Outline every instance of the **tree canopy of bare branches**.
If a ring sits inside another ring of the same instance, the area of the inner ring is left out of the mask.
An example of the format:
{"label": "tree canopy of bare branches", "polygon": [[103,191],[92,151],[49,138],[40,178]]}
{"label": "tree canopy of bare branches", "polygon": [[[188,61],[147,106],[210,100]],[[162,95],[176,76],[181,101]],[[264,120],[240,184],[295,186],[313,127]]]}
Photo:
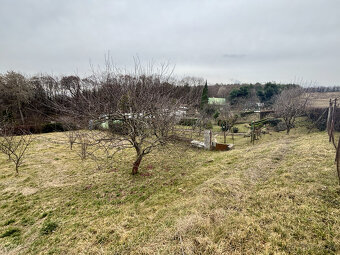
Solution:
{"label": "tree canopy of bare branches", "polygon": [[[56,109],[62,114],[74,117],[75,122],[82,124],[83,128],[87,128],[90,122],[108,122],[109,128],[106,132],[110,133],[110,137],[105,137],[105,141],[115,145],[117,149],[126,148],[133,148],[136,153],[136,158],[133,164],[132,170],[132,174],[137,174],[141,162],[144,156],[148,154],[155,148],[166,143],[168,140],[170,132],[175,124],[177,119],[177,112],[181,103],[181,99],[176,94],[176,88],[168,82],[168,77],[165,71],[166,67],[162,68],[159,72],[152,72],[151,69],[145,70],[137,63],[135,72],[127,74],[118,73],[113,67],[108,67],[106,72],[92,75],[91,80],[82,81],[73,77],[62,79],[62,86],[65,90],[62,102],[56,102]],[[99,145],[104,141],[101,137],[98,141],[94,141],[94,144]]]}
{"label": "tree canopy of bare branches", "polygon": [[286,89],[281,92],[276,98],[273,108],[277,116],[283,119],[285,123],[286,127],[287,135],[290,131],[294,126],[296,118],[302,115],[305,111],[308,103],[309,97],[304,92],[303,88],[289,88],[291,89]]}
{"label": "tree canopy of bare branches", "polygon": [[0,152],[8,156],[8,159],[13,162],[15,166],[15,170],[18,175],[19,171],[19,168],[22,164],[27,151],[33,140],[33,137],[29,134],[24,134],[17,136],[16,136],[12,134],[14,133],[10,132],[10,129],[2,128],[0,134]]}
{"label": "tree canopy of bare branches", "polygon": [[13,72],[7,72],[6,74],[0,77],[0,97],[1,103],[0,110],[1,110],[10,114],[17,112],[19,113],[22,124],[26,123],[25,122],[23,107],[24,104],[27,104],[32,96],[32,89],[30,85],[27,81],[25,77],[21,74]]}

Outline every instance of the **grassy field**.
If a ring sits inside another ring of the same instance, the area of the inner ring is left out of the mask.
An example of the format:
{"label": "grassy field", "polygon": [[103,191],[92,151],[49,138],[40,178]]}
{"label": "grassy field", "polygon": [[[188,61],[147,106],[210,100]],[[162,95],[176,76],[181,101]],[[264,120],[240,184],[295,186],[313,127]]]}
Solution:
{"label": "grassy field", "polygon": [[76,147],[72,152],[67,145],[56,141],[67,140],[62,133],[38,135],[17,177],[12,166],[4,156],[0,156],[0,254],[336,254],[340,252],[340,192],[334,164],[334,148],[328,143],[326,134],[319,132],[308,134],[301,128],[288,136],[283,133],[275,133],[265,136],[253,146],[249,144],[249,138],[244,138],[234,150],[226,152],[216,152],[193,149],[183,145],[173,144],[145,158],[141,166],[141,173],[136,176],[129,175],[134,151],[127,151],[117,156],[112,167],[99,170],[91,160],[80,161]]}
{"label": "grassy field", "polygon": [[340,98],[340,92],[332,92],[320,93],[316,92],[314,93],[310,93],[311,99],[310,97],[312,107],[326,107],[326,109],[329,105],[329,100],[331,99]]}

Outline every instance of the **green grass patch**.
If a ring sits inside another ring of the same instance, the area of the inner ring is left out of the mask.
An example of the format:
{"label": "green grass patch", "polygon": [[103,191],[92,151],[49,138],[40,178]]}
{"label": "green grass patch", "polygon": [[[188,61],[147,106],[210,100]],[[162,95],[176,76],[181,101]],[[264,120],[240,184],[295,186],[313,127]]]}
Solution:
{"label": "green grass patch", "polygon": [[15,237],[20,235],[21,231],[20,229],[16,228],[11,228],[7,230],[2,234],[1,233],[0,238],[11,237]]}
{"label": "green grass patch", "polygon": [[58,228],[58,224],[56,222],[50,221],[45,221],[40,231],[41,234],[44,235],[48,235],[52,233]]}

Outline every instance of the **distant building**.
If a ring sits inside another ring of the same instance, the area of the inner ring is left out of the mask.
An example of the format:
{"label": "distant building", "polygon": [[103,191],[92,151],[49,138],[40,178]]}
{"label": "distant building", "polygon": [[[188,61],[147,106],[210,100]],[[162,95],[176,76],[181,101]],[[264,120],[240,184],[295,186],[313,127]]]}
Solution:
{"label": "distant building", "polygon": [[213,105],[226,105],[226,99],[224,98],[219,98],[212,97],[208,98],[208,104]]}

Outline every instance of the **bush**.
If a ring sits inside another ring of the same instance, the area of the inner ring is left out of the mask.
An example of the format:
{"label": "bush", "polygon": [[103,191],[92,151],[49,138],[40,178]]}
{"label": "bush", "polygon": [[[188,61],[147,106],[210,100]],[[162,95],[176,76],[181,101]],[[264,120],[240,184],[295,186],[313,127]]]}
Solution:
{"label": "bush", "polygon": [[252,122],[254,123],[249,123],[249,125],[253,125],[258,128],[263,127],[263,126],[268,124],[269,125],[272,127],[275,127],[282,122],[280,119],[261,119],[263,120]]}
{"label": "bush", "polygon": [[109,123],[109,128],[110,132],[115,134],[126,135],[128,132],[125,127],[123,121],[119,120],[114,120],[110,122]]}
{"label": "bush", "polygon": [[213,117],[215,120],[219,117],[220,113],[217,111],[216,111],[213,116]]}
{"label": "bush", "polygon": [[216,111],[215,106],[211,105],[207,105],[204,107],[204,111],[209,117],[210,115],[210,117],[214,115]]}
{"label": "bush", "polygon": [[24,133],[38,134],[42,132],[42,127],[39,125],[18,125],[14,127],[13,132],[16,135],[22,135]]}
{"label": "bush", "polygon": [[196,124],[197,123],[197,119],[195,118],[183,118],[179,121],[179,125],[186,126],[192,126]]}
{"label": "bush", "polygon": [[42,127],[42,133],[58,132],[62,132],[66,130],[65,129],[62,124],[63,123],[55,122],[51,123],[53,122],[45,124]]}
{"label": "bush", "polygon": [[213,127],[213,125],[210,120],[209,122],[205,123],[204,126],[205,129],[212,129]]}
{"label": "bush", "polygon": [[278,125],[282,120],[278,119],[267,119],[264,123],[264,124],[268,124],[272,127],[274,127]]}
{"label": "bush", "polygon": [[224,131],[228,131],[230,127],[229,127],[228,123],[224,120],[222,120],[219,122],[219,126],[221,126],[221,130]]}
{"label": "bush", "polygon": [[232,129],[232,133],[238,133],[239,131],[240,130],[236,127],[233,127]]}
{"label": "bush", "polygon": [[274,127],[274,131],[278,132],[283,131],[285,131],[287,128],[285,124],[282,122],[280,122],[277,124],[278,125]]}
{"label": "bush", "polygon": [[[309,109],[307,113],[308,118],[315,126],[318,130],[322,131],[326,130],[327,123],[328,111],[325,112],[326,108],[311,108],[313,109]],[[334,126],[335,131],[340,131],[340,112],[339,109],[336,113],[335,120],[339,120],[339,121],[335,121]],[[319,121],[320,116],[321,118]]]}
{"label": "bush", "polygon": [[255,112],[253,111],[247,111],[245,112],[241,112],[240,115],[242,118],[252,114]]}

